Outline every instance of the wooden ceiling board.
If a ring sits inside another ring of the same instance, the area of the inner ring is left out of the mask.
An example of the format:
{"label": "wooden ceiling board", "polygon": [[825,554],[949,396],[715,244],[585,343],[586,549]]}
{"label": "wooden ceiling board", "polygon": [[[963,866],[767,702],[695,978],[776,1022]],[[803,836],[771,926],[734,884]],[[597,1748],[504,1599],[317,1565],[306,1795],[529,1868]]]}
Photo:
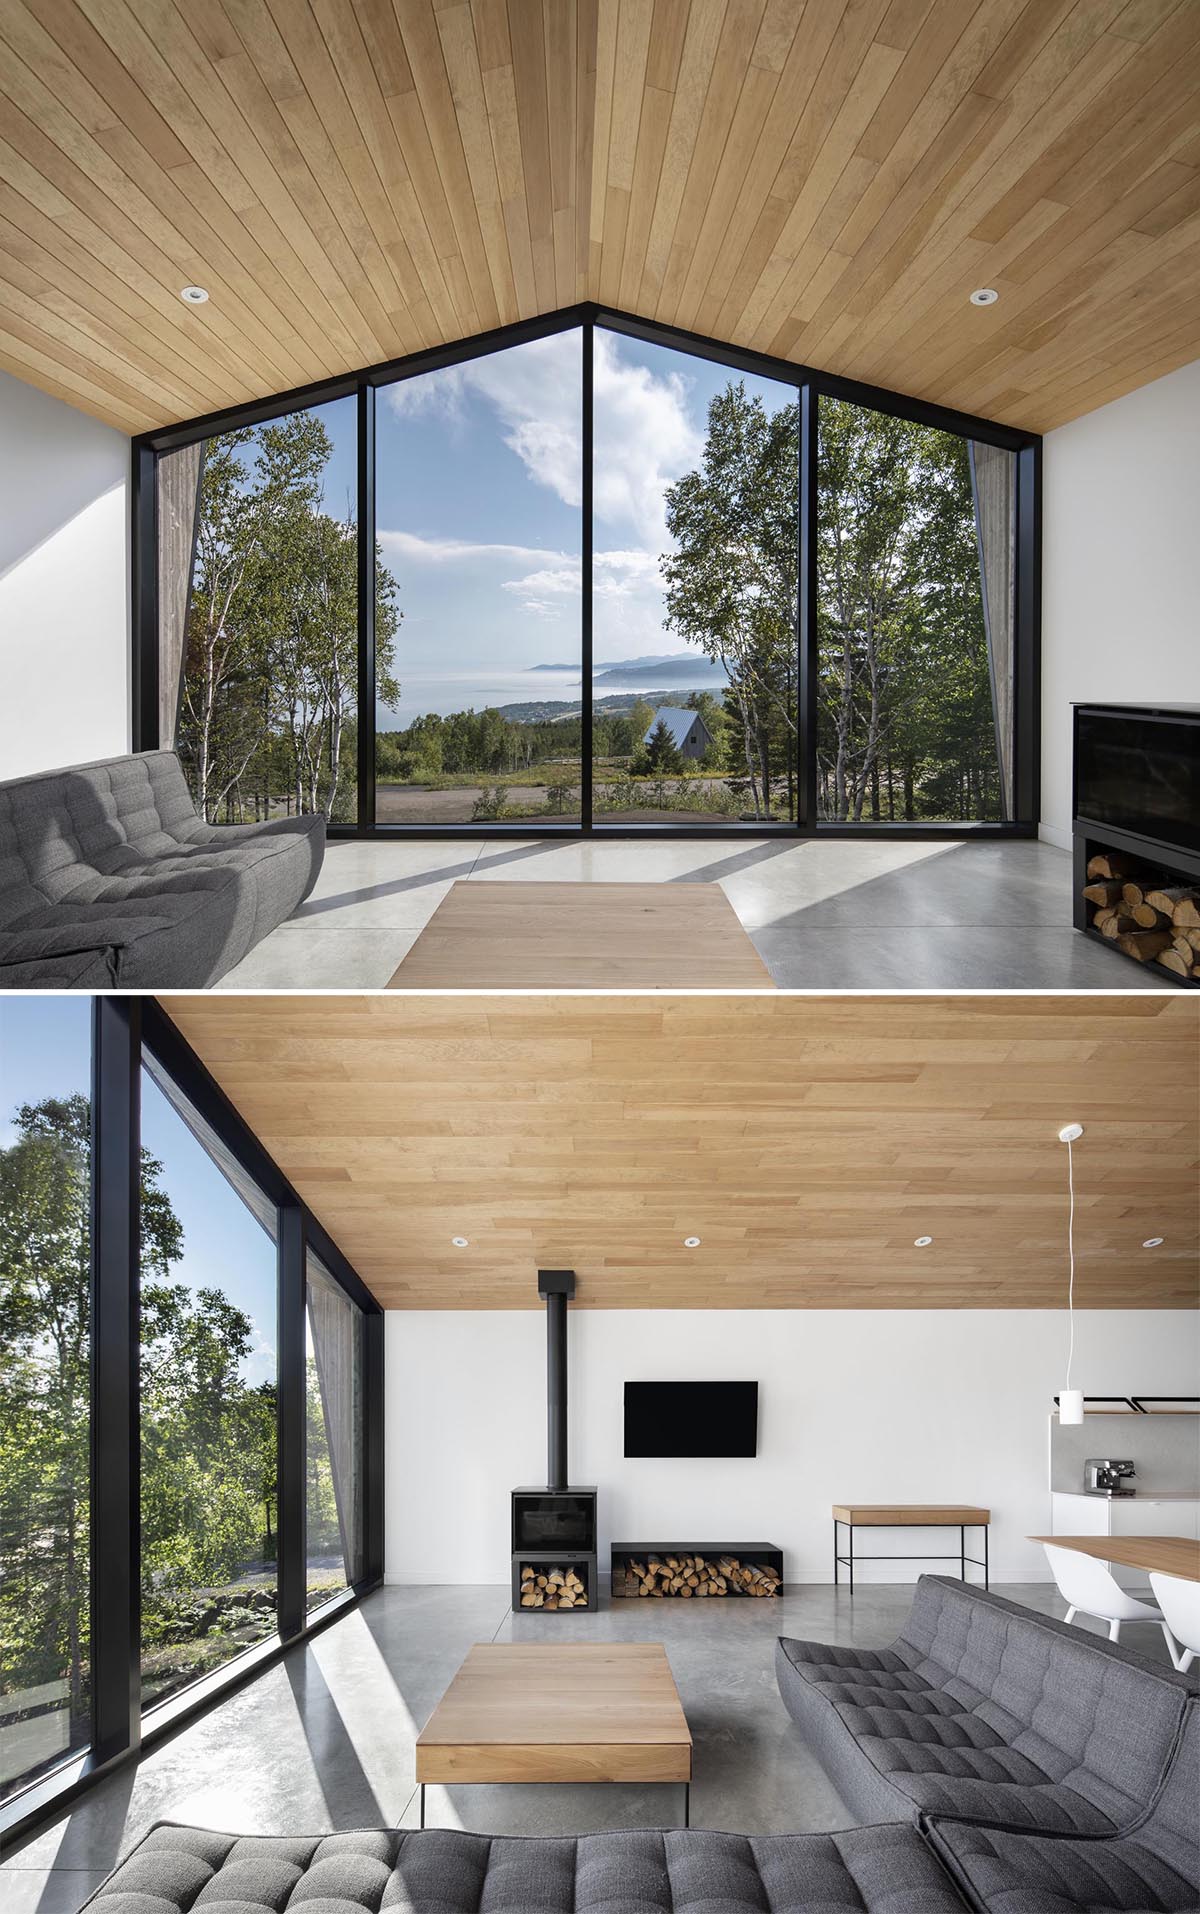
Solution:
{"label": "wooden ceiling board", "polygon": [[[1200,355],[1200,4],[1189,0],[187,0],[8,0],[0,10],[0,366],[128,432],[164,426],[586,300],[1042,432]],[[966,295],[980,283],[1000,290],[996,307],[971,308]],[[207,305],[186,308],[177,295],[190,282],[210,289]]]}
{"label": "wooden ceiling board", "polygon": [[1083,1307],[1195,1307],[1200,1299],[1200,1002],[1186,995],[999,997],[241,997],[219,994],[163,999],[167,1012],[383,1305],[398,1308],[536,1308],[536,1267],[575,1267],[581,1307],[1064,1307],[1067,1161],[1056,1131],[1077,1119],[1077,1298]]}

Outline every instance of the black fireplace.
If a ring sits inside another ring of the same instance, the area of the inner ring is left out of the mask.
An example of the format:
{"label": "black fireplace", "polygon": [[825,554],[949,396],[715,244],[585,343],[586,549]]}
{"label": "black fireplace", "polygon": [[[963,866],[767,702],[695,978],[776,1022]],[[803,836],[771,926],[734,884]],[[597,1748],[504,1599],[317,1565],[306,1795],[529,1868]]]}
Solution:
{"label": "black fireplace", "polygon": [[547,1484],[527,1485],[511,1491],[512,1606],[524,1612],[571,1612],[594,1609],[597,1602],[597,1489],[568,1484],[567,1349],[567,1307],[576,1290],[574,1271],[538,1271],[538,1290],[547,1308]]}
{"label": "black fireplace", "polygon": [[1152,966],[1156,982],[1200,985],[1200,705],[1078,705],[1074,709],[1073,793],[1074,921],[1076,928],[1124,956]]}

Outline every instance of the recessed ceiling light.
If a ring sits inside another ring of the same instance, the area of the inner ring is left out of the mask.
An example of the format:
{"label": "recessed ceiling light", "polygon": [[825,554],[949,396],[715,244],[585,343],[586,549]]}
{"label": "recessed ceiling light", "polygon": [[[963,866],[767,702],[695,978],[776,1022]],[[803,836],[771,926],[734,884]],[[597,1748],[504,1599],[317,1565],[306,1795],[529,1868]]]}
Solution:
{"label": "recessed ceiling light", "polygon": [[926,1235],[914,1239],[914,1247],[924,1248],[930,1246],[933,1242],[932,1236]]}
{"label": "recessed ceiling light", "polygon": [[1144,1241],[1142,1247],[1146,1249],[1151,1249],[1162,1245],[1165,1239],[1159,1236],[1154,1236]]}
{"label": "recessed ceiling light", "polygon": [[186,303],[193,305],[199,305],[208,301],[210,293],[204,288],[197,285],[187,285],[180,289],[180,297]]}
{"label": "recessed ceiling light", "polygon": [[462,1236],[454,1236],[451,1240],[454,1247],[465,1247],[469,1246],[469,1239]]}
{"label": "recessed ceiling light", "polygon": [[688,1248],[695,1248],[701,1245],[701,1239],[697,1236],[691,1236],[684,1239],[684,1246]]}
{"label": "recessed ceiling light", "polygon": [[985,287],[974,290],[969,296],[970,304],[979,307],[985,307],[993,305],[998,301],[999,295],[998,291],[992,288]]}

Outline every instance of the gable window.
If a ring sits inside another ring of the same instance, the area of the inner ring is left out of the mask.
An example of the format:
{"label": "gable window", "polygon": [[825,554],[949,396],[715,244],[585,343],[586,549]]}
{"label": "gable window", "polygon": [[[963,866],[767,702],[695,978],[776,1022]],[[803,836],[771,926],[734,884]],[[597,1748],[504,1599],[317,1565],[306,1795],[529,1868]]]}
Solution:
{"label": "gable window", "polygon": [[1038,592],[1038,440],[1035,436],[588,304],[342,378],[328,386],[139,440],[137,743],[177,748],[199,807],[211,821],[253,821],[297,811],[323,811],[333,833],[535,836],[580,833],[1031,833],[1037,816]]}

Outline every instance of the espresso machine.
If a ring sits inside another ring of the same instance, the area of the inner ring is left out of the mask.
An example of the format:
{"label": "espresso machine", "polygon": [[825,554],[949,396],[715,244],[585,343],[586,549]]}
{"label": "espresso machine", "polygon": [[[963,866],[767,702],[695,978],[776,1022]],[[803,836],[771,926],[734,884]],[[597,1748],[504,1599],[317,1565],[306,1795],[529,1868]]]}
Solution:
{"label": "espresso machine", "polygon": [[1084,1493],[1107,1497],[1133,1497],[1136,1492],[1131,1480],[1136,1472],[1133,1460],[1122,1459],[1088,1458],[1085,1462]]}

